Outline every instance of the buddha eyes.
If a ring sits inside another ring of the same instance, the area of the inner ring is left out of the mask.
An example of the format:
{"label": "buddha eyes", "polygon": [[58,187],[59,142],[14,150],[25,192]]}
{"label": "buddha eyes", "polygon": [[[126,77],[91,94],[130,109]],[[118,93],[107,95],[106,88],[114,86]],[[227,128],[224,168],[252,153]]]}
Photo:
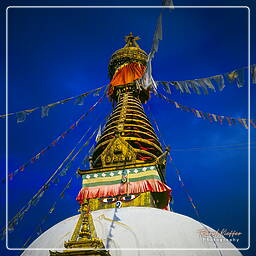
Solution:
{"label": "buddha eyes", "polygon": [[[125,195],[121,196],[119,200],[124,201],[129,201],[134,199],[139,195],[130,194],[132,195]],[[118,198],[116,197],[107,197],[109,198],[104,198],[98,199],[104,203],[112,203],[118,201]]]}
{"label": "buddha eyes", "polygon": [[100,199],[103,201],[101,202],[108,203],[112,203],[118,200],[116,199],[118,198],[112,197],[110,198],[106,198]]}
{"label": "buddha eyes", "polygon": [[133,195],[129,195],[129,197],[127,194],[126,196],[122,196],[121,199],[123,201],[128,201],[132,200],[137,196]]}

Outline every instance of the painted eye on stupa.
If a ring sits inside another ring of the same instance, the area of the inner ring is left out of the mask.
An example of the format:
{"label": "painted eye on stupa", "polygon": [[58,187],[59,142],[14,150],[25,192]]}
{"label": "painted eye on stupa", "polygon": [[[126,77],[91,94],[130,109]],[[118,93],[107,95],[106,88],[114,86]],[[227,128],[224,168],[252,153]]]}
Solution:
{"label": "painted eye on stupa", "polygon": [[123,201],[128,201],[132,200],[136,198],[136,195],[125,195],[127,196],[122,196],[121,199]]}
{"label": "painted eye on stupa", "polygon": [[117,198],[113,197],[108,197],[110,198],[105,198],[101,199],[102,202],[107,203],[112,203],[117,201]]}

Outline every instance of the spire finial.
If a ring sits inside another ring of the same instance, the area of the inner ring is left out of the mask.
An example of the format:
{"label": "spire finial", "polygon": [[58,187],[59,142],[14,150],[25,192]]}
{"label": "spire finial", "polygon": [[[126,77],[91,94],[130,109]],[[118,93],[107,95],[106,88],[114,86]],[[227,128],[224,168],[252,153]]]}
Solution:
{"label": "spire finial", "polygon": [[140,39],[139,37],[134,37],[131,31],[130,34],[127,36],[125,36],[125,40],[126,44],[125,47],[139,47],[138,43],[136,41]]}

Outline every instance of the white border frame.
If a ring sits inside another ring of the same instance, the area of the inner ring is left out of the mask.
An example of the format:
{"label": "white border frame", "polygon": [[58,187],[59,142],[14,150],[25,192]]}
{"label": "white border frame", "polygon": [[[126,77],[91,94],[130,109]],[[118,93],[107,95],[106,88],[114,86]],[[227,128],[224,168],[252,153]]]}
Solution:
{"label": "white border frame", "polygon": [[[5,122],[6,130],[6,194],[6,248],[13,251],[20,250],[55,250],[62,251],[66,248],[10,248],[8,246],[8,9],[31,8],[91,8],[97,9],[100,8],[132,8],[153,8],[160,9],[164,8],[168,9],[171,7],[165,6],[8,6],[6,9],[6,74],[6,124]],[[250,145],[251,137],[250,124],[248,124],[248,247],[244,248],[219,248],[221,247],[213,248],[118,248],[120,249],[115,248],[107,249],[112,251],[121,250],[134,250],[138,251],[145,250],[152,251],[156,250],[167,251],[186,251],[184,250],[193,251],[197,251],[195,250],[204,251],[220,251],[245,250],[249,250],[251,243],[251,228],[250,230],[251,218],[250,214],[251,210],[251,200],[250,193],[251,180],[250,151]],[[173,6],[177,9],[194,8],[202,9],[205,8],[227,9],[225,8],[246,8],[248,11],[248,67],[250,66],[250,50],[251,46],[250,37],[251,39],[250,32],[250,8],[247,6]],[[250,112],[251,105],[250,82],[250,69],[248,68],[248,119],[250,119],[251,115],[251,110]],[[86,250],[77,248],[71,250]]]}

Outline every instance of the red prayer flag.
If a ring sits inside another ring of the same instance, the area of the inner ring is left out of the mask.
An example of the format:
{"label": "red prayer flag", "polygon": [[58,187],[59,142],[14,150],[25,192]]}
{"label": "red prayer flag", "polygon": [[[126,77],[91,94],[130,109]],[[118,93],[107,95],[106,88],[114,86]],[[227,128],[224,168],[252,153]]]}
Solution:
{"label": "red prayer flag", "polygon": [[74,129],[75,128],[75,124],[74,124],[70,126],[70,129]]}
{"label": "red prayer flag", "polygon": [[51,144],[53,146],[55,146],[57,142],[55,139]]}
{"label": "red prayer flag", "polygon": [[24,171],[24,166],[21,166],[21,168],[20,166],[18,170],[20,171]]}
{"label": "red prayer flag", "polygon": [[223,119],[222,120],[221,116],[217,115],[217,117],[221,125],[222,125]]}
{"label": "red prayer flag", "polygon": [[64,140],[66,133],[67,135],[67,131],[65,131],[62,135],[61,133],[61,136]]}
{"label": "red prayer flag", "polygon": [[232,125],[231,121],[229,117],[226,117],[226,121],[227,120],[229,125],[231,126]]}
{"label": "red prayer flag", "polygon": [[8,176],[10,181],[13,180],[13,175],[14,177],[13,173],[9,173]]}
{"label": "red prayer flag", "polygon": [[213,122],[211,116],[211,114],[209,113],[207,113],[207,119],[212,123]]}
{"label": "red prayer flag", "polygon": [[46,148],[42,149],[44,150],[40,150],[42,151],[40,152],[42,156],[46,151]]}

